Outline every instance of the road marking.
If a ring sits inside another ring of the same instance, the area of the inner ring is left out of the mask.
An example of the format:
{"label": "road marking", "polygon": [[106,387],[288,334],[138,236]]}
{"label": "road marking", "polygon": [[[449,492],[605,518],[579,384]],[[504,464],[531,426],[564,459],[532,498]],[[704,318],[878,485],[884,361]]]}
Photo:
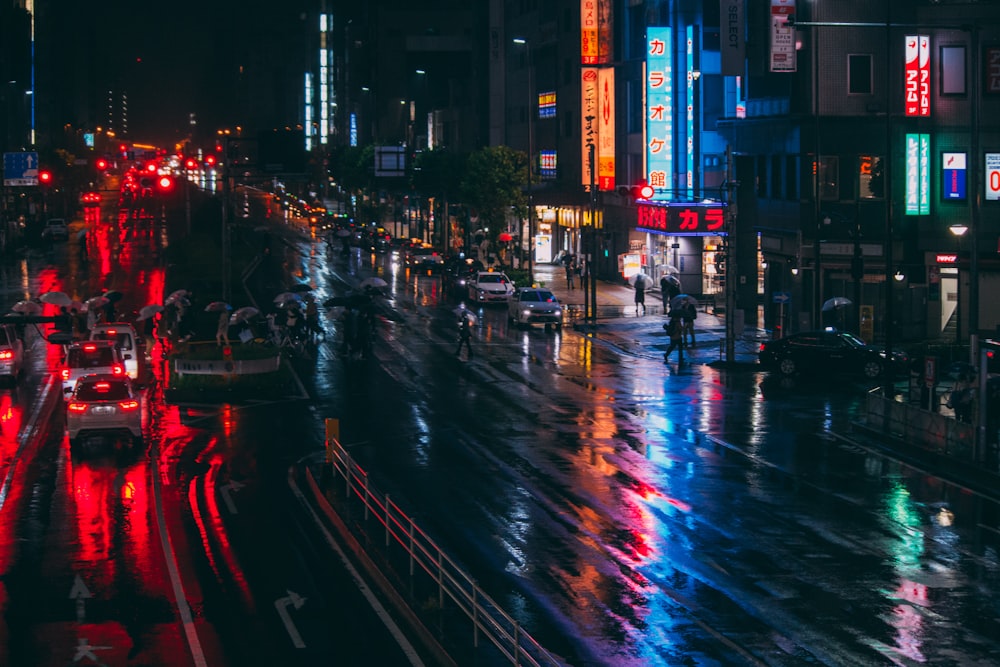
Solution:
{"label": "road marking", "polygon": [[233,491],[238,491],[244,487],[245,485],[235,480],[231,480],[229,483],[220,487],[220,492],[227,507],[231,514],[238,514],[237,508],[231,496]]}
{"label": "road marking", "polygon": [[76,612],[76,618],[78,623],[83,623],[85,619],[85,600],[94,597],[91,593],[80,575],[76,575],[68,597],[75,600]]}
{"label": "road marking", "polygon": [[154,488],[154,502],[159,535],[171,583],[186,639],[196,667],[209,667],[199,640],[190,607],[186,599],[177,564],[176,556],[166,524],[163,509],[160,475],[158,461],[158,448],[155,444],[151,453],[152,477]]}
{"label": "road marking", "polygon": [[322,533],[328,545],[334,551],[355,585],[395,640],[413,667],[424,667],[418,653],[367,584],[321,520],[312,506],[307,500],[293,478],[289,475],[289,484],[293,493],[298,501],[305,507],[315,524]]}
{"label": "road marking", "polygon": [[304,605],[306,598],[300,596],[290,590],[287,590],[288,595],[282,598],[277,599],[274,604],[277,611],[293,644],[297,648],[305,648],[306,646],[292,620],[288,610],[290,604],[297,610]]}

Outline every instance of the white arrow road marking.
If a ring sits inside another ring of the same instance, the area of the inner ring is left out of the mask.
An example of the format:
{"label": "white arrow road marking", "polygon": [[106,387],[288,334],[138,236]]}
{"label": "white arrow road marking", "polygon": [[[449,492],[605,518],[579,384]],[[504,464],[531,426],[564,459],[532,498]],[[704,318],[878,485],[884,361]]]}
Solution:
{"label": "white arrow road marking", "polygon": [[78,623],[83,623],[85,618],[85,600],[93,597],[82,578],[78,575],[76,575],[69,594],[69,598],[75,600],[76,610],[76,618]]}
{"label": "white arrow road marking", "polygon": [[291,605],[297,610],[301,608],[305,603],[306,599],[287,589],[288,596],[277,599],[274,604],[278,613],[281,618],[287,632],[296,648],[305,648],[306,646],[290,617],[287,606]]}
{"label": "white arrow road marking", "polygon": [[231,514],[238,514],[237,508],[232,498],[232,492],[242,489],[245,485],[235,480],[231,480],[230,482],[219,488],[223,499],[227,507]]}
{"label": "white arrow road marking", "polygon": [[73,660],[73,664],[85,659],[101,664],[98,659],[97,655],[92,651],[99,650],[109,650],[113,648],[112,646],[104,646],[90,645],[88,638],[78,638],[76,649]]}

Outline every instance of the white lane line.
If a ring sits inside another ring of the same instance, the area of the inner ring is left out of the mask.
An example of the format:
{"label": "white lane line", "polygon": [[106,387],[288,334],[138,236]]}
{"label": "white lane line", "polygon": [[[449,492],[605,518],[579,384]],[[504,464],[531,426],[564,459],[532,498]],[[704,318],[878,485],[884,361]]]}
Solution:
{"label": "white lane line", "polygon": [[308,511],[316,525],[320,529],[330,548],[334,551],[349,574],[353,582],[400,647],[413,667],[423,667],[423,663],[415,649],[350,561],[347,556],[323,523],[313,507],[307,500],[293,478],[289,476],[289,484],[296,498]]}
{"label": "white lane line", "polygon": [[38,400],[34,402],[33,409],[27,425],[22,425],[18,438],[18,448],[9,463],[7,474],[0,488],[0,512],[3,509],[23,450],[34,438],[38,429],[38,422],[46,405],[48,394],[54,383],[53,375],[48,374]]}
{"label": "white lane line", "polygon": [[152,477],[154,488],[154,499],[160,539],[179,614],[181,618],[185,636],[195,664],[199,667],[209,667],[201,645],[179,573],[176,557],[164,516],[160,479],[158,468],[158,447],[154,446],[151,453]]}

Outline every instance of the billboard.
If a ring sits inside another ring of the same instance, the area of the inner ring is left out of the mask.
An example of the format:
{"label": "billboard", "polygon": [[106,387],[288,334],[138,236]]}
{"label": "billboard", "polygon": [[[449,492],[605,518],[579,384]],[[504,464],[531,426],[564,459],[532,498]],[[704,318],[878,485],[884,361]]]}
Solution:
{"label": "billboard", "polygon": [[930,145],[929,134],[907,133],[905,139],[905,215],[929,215],[930,185],[929,163]]}
{"label": "billboard", "polygon": [[789,17],[795,14],[795,0],[771,0],[771,49],[770,72],[796,72],[796,63],[795,32],[793,27],[788,24]]}
{"label": "billboard", "polygon": [[904,61],[905,83],[905,116],[930,116],[930,58],[929,37],[925,35],[907,35],[905,39],[905,57]]}
{"label": "billboard", "polygon": [[942,156],[942,197],[948,201],[966,201],[966,165],[967,155],[963,152],[944,152]]}
{"label": "billboard", "polygon": [[[595,162],[599,156],[598,147],[598,70],[592,67],[583,67],[581,71],[581,133],[582,155],[582,183],[585,187],[589,187],[591,180],[590,152],[593,148]],[[593,181],[597,183],[597,174],[594,174]]]}
{"label": "billboard", "polygon": [[721,72],[723,76],[743,76],[746,53],[745,36],[746,38],[743,16],[743,0],[720,0],[720,13],[722,26],[721,43]]}
{"label": "billboard", "polygon": [[672,54],[672,29],[667,27],[647,27],[645,96],[646,100],[646,182],[658,191],[673,189],[673,75],[671,58]]}
{"label": "billboard", "polygon": [[986,200],[995,201],[1000,200],[1000,153],[985,153],[985,196]]}
{"label": "billboard", "polygon": [[600,190],[605,191],[615,190],[615,101],[614,68],[599,68],[598,73],[598,101],[599,105],[598,124],[598,185]]}

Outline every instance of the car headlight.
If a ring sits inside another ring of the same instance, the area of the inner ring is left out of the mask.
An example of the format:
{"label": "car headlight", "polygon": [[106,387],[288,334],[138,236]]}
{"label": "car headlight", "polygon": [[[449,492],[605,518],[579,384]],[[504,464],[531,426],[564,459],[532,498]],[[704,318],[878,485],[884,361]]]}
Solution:
{"label": "car headlight", "polygon": [[563,312],[559,309],[554,310],[554,314],[556,317],[560,317],[562,313]]}
{"label": "car headlight", "polygon": [[531,311],[528,309],[526,309],[522,311],[522,316],[528,317],[529,315],[530,317]]}

